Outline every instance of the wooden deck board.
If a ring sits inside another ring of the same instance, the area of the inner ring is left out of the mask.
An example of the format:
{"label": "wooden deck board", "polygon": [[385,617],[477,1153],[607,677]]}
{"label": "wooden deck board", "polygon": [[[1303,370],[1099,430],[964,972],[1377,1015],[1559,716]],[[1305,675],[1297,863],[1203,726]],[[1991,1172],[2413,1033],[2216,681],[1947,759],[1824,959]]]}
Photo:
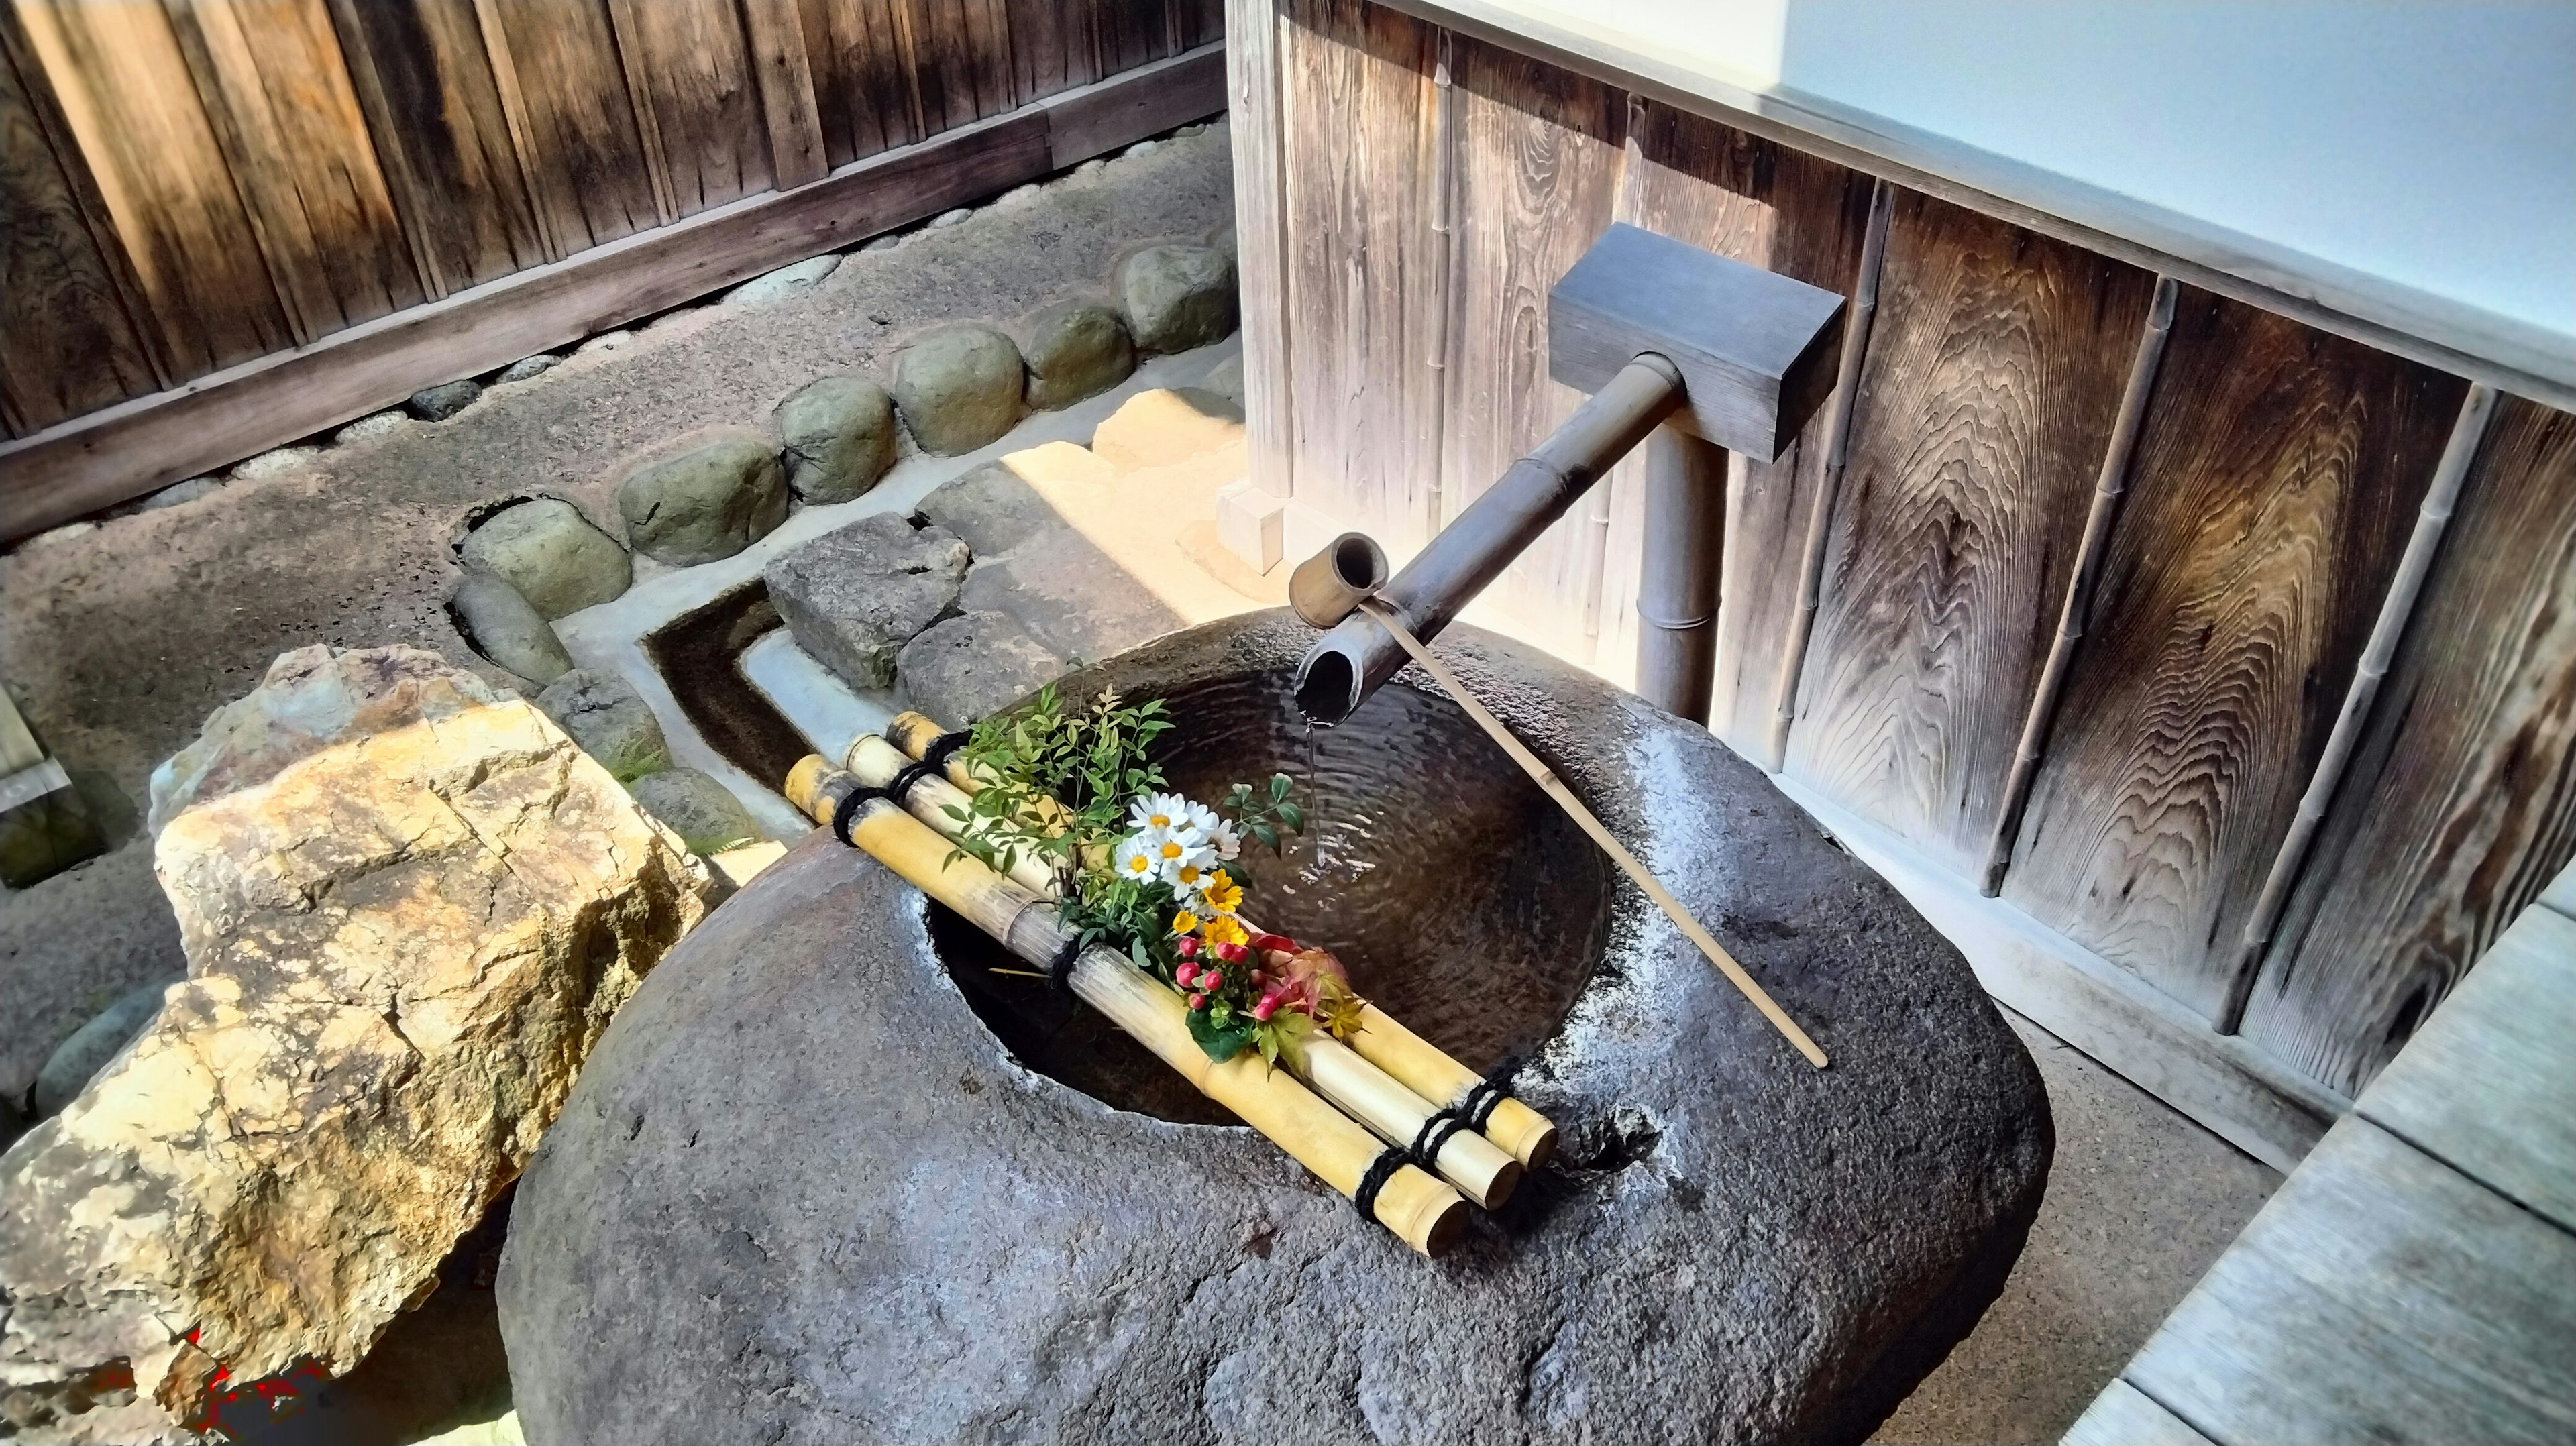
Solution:
{"label": "wooden deck board", "polygon": [[2368,1121],[2349,1117],[2329,1133],[2123,1373],[2129,1382],[2227,1446],[2289,1441],[2458,1442],[2560,1446],[2576,1437],[2576,1373],[2568,1369],[2569,1343],[2576,1340],[2576,1236],[2486,1189]]}
{"label": "wooden deck board", "polygon": [[[2545,908],[2525,910],[2355,1105],[2360,1114],[2571,1232],[2576,1232],[2576,1048],[2576,921]],[[2576,1339],[2567,1347],[2571,1372],[2576,1372]]]}

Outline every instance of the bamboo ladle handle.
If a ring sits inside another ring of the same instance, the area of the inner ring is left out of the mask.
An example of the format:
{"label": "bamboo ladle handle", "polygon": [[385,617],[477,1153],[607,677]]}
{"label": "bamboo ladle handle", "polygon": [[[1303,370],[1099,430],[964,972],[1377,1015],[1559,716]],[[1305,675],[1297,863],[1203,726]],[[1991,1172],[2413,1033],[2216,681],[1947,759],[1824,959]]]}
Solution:
{"label": "bamboo ladle handle", "polygon": [[1373,597],[1361,599],[1356,606],[1380,623],[1531,779],[1559,805],[1662,910],[1756,1009],[1816,1068],[1825,1068],[1829,1062],[1825,1053],[1662,884],[1590,811],[1566,784],[1479,702],[1473,693],[1419,641],[1386,605]]}

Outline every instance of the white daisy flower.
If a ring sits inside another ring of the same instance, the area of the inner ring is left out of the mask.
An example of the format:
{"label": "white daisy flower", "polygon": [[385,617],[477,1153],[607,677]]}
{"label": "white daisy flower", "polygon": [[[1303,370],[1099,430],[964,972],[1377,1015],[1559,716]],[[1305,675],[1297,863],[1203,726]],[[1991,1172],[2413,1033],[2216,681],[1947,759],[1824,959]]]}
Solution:
{"label": "white daisy flower", "polygon": [[1220,821],[1210,836],[1209,843],[1220,861],[1233,861],[1238,857],[1240,849],[1240,836],[1232,824]]}
{"label": "white daisy flower", "polygon": [[1147,836],[1162,881],[1177,888],[1183,870],[1204,871],[1213,861],[1213,851],[1204,844],[1169,831],[1157,831]]}
{"label": "white daisy flower", "polygon": [[1190,802],[1178,793],[1144,794],[1132,802],[1128,821],[1132,830],[1139,834],[1173,830],[1185,821]]}
{"label": "white daisy flower", "polygon": [[1218,830],[1224,826],[1224,821],[1212,808],[1194,800],[1184,800],[1185,819],[1200,841],[1212,844]]}
{"label": "white daisy flower", "polygon": [[1171,882],[1176,891],[1185,899],[1198,895],[1210,886],[1214,872],[1213,863],[1185,862],[1174,868]]}
{"label": "white daisy flower", "polygon": [[1148,831],[1132,835],[1120,841],[1113,854],[1113,866],[1119,878],[1146,879],[1160,876],[1161,863],[1154,849],[1156,838]]}

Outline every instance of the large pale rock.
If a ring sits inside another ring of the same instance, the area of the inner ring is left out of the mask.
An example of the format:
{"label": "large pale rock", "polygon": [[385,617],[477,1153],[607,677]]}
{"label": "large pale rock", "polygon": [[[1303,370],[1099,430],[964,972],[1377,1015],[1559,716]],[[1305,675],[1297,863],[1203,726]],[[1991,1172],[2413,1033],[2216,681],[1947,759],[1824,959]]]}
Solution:
{"label": "large pale rock", "polygon": [[934,333],[905,347],[897,356],[890,391],[917,444],[925,451],[946,456],[971,451],[1002,436],[1017,422],[1023,401],[1024,366],[1016,345],[1008,337],[986,326],[964,325]]}
{"label": "large pale rock", "polygon": [[155,834],[192,803],[261,783],[292,762],[340,742],[505,701],[505,695],[428,650],[401,646],[345,650],[317,644],[278,655],[254,691],[212,712],[197,739],[152,772],[147,829]]}
{"label": "large pale rock", "polygon": [[863,377],[829,376],[802,387],[779,406],[775,415],[792,489],[808,502],[825,504],[852,500],[874,487],[896,460],[897,426],[893,403],[883,388]]}
{"label": "large pale rock", "polygon": [[617,498],[631,546],[654,560],[676,566],[688,566],[730,557],[775,528],[785,518],[790,493],[775,449],[748,436],[727,436],[644,467],[622,482]]}
{"label": "large pale rock", "polygon": [[798,645],[855,689],[878,690],[892,686],[899,649],[954,608],[970,559],[966,544],[935,525],[916,528],[902,516],[882,512],[778,554],[763,571],[770,597]]}
{"label": "large pale rock", "polygon": [[129,992],[82,1026],[54,1050],[37,1076],[32,1093],[34,1113],[40,1117],[55,1113],[68,1103],[123,1047],[142,1032],[158,1014],[168,985],[156,981]]}
{"label": "large pale rock", "polygon": [[1563,1129],[1559,1156],[1440,1262],[1424,1262],[1252,1132],[1231,1127],[1157,1061],[1033,981],[984,974],[974,940],[875,863],[817,830],[683,943],[618,1021],[518,1189],[498,1285],[518,1409],[530,1440],[569,1446],[651,1441],[1161,1443],[1858,1443],[1968,1329],[2004,1282],[2043,1194],[2053,1140],[2039,1073],[1954,946],[1712,736],[1597,680],[1477,629],[1452,626],[1439,650],[1833,1054],[1831,1069],[1811,1069],[1431,684],[1402,677],[1329,734],[1298,726],[1285,682],[1313,634],[1283,611],[1193,628],[1060,685],[1174,698],[1182,726],[1164,756],[1175,784],[1202,798],[1275,767],[1325,783],[1287,860],[1254,860],[1261,922],[1335,947],[1364,993],[1480,1070],[1522,1052],[1521,1092]]}
{"label": "large pale rock", "polygon": [[[63,1110],[0,1156],[0,1384],[19,1416],[64,1415],[58,1439],[137,1440],[205,1413],[219,1370],[231,1391],[309,1361],[331,1374],[355,1367],[399,1312],[430,1292],[440,1262],[526,1162],[608,1021],[666,949],[703,916],[714,886],[706,870],[530,703],[475,705],[312,752],[169,820],[157,840],[157,867],[177,913],[191,968],[152,1026]],[[70,1416],[130,1370],[134,1403]],[[266,759],[217,757],[203,776],[245,779]]]}
{"label": "large pale rock", "polygon": [[1239,305],[1234,261],[1224,252],[1211,247],[1173,244],[1149,247],[1129,257],[1120,267],[1119,284],[1129,329],[1138,348],[1155,353],[1181,352],[1218,341],[1235,329]]}
{"label": "large pale rock", "polygon": [[624,549],[567,501],[547,496],[522,501],[488,517],[467,534],[459,549],[459,561],[468,568],[488,572],[511,584],[547,620],[619,597],[632,582],[632,563]]}

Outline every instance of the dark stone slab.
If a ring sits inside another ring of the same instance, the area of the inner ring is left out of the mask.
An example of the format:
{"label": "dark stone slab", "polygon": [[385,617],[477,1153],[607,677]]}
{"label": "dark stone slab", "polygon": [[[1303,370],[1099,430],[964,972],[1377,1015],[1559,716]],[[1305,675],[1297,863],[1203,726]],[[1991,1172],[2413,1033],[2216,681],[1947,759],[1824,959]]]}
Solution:
{"label": "dark stone slab", "polygon": [[2001,1286],[2043,1194],[2053,1136],[2038,1073],[1953,947],[1711,736],[1553,661],[1469,628],[1444,635],[1441,653],[1586,797],[1835,1056],[1830,1071],[1809,1069],[1431,687],[1409,670],[1347,725],[1309,741],[1277,699],[1309,632],[1273,612],[1178,633],[1070,680],[1171,697],[1215,739],[1175,754],[1175,777],[1191,789],[1281,765],[1320,778],[1321,845],[1254,869],[1256,918],[1347,951],[1360,987],[1478,1069],[1534,1047],[1521,1093],[1563,1127],[1561,1157],[1442,1261],[1422,1261],[1248,1131],[1144,1114],[1201,1118],[1096,1042],[1074,1058],[1061,1042],[1082,1027],[974,967],[975,945],[867,859],[814,834],[674,950],[610,1028],[519,1189],[499,1288],[520,1413],[530,1437],[564,1445],[644,1440],[1225,1442],[1860,1441],[1970,1327]]}

